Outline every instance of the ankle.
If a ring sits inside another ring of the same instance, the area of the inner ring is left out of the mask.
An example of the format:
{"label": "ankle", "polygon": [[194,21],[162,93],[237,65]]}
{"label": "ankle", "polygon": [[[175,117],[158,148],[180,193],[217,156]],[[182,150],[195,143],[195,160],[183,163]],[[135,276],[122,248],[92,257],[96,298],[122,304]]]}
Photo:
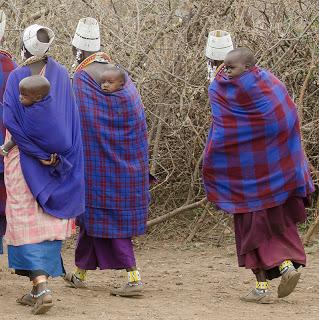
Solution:
{"label": "ankle", "polygon": [[33,286],[35,287],[42,283],[47,283],[48,278],[46,277],[48,276],[42,275],[36,277],[31,281],[33,282]]}
{"label": "ankle", "polygon": [[282,262],[279,267],[280,274],[282,275],[288,271],[288,270],[295,269],[293,264],[291,260],[286,260]]}
{"label": "ankle", "polygon": [[267,281],[256,281],[256,284],[255,289],[258,294],[261,294],[265,293],[269,290],[270,286],[270,285],[269,281],[265,280]]}
{"label": "ankle", "polygon": [[34,298],[38,298],[44,295],[45,294],[51,294],[51,290],[49,289],[48,288],[48,283],[46,282],[40,282],[33,288],[32,293],[33,291],[33,296]]}
{"label": "ankle", "polygon": [[85,281],[87,278],[87,270],[82,269],[78,268],[77,268],[74,273],[74,275],[77,279],[81,281]]}
{"label": "ankle", "polygon": [[38,289],[36,288],[43,287],[47,286],[47,281],[45,280],[46,281],[41,281],[33,282],[33,289],[36,290]]}
{"label": "ankle", "polygon": [[128,283],[133,285],[137,285],[141,284],[141,278],[140,274],[138,270],[131,270],[133,271],[128,271],[127,273],[128,279]]}

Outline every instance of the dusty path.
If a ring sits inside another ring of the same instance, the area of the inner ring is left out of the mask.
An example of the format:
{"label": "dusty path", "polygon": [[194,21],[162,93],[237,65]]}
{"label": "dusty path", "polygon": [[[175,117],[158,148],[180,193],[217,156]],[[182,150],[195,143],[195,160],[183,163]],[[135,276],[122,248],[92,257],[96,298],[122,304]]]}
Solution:
{"label": "dusty path", "polygon": [[[142,246],[137,251],[138,259],[145,285],[145,297],[138,299],[130,299],[109,296],[109,288],[125,280],[124,272],[90,272],[89,277],[91,290],[82,290],[66,287],[61,279],[51,280],[51,287],[54,293],[55,307],[51,309],[49,313],[43,316],[32,316],[28,307],[24,307],[16,304],[15,299],[29,289],[27,280],[10,273],[6,268],[6,256],[2,257],[0,261],[2,267],[0,287],[0,320],[10,319],[25,320],[39,318],[55,320],[59,319],[112,320],[170,320],[207,319],[232,320],[243,319],[247,320],[264,319],[276,320],[283,319],[301,319],[310,320],[319,319],[319,261],[317,247],[308,248],[309,267],[303,270],[303,277],[295,293],[273,305],[257,305],[241,302],[237,297],[247,291],[255,284],[250,272],[236,267],[236,258],[233,245],[222,248],[210,248],[203,244],[197,243],[187,247],[180,247],[176,244],[153,242]],[[65,265],[69,270],[72,266],[73,248],[64,248]],[[275,293],[278,281],[274,281],[272,289]]]}

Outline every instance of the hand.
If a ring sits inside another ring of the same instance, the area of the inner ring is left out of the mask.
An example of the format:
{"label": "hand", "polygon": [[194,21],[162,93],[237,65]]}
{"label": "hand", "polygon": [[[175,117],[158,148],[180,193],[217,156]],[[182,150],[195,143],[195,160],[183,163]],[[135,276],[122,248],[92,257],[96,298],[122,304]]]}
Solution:
{"label": "hand", "polygon": [[6,156],[7,156],[9,152],[5,150],[4,145],[3,145],[1,146],[0,147],[0,155],[5,157]]}
{"label": "hand", "polygon": [[54,166],[58,163],[59,159],[58,161],[58,156],[55,152],[55,154],[51,154],[50,159],[46,160],[44,160],[40,159],[40,161],[43,165],[48,166]]}

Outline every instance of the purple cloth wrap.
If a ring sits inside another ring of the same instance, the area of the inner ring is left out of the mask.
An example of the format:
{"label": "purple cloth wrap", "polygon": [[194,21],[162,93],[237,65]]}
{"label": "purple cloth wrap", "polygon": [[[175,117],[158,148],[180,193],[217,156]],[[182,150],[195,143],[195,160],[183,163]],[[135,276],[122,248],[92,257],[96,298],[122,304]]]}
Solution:
{"label": "purple cloth wrap", "polygon": [[[85,209],[83,153],[81,137],[79,116],[67,70],[62,66],[49,57],[46,68],[46,77],[51,85],[50,94],[44,100],[29,107],[23,106],[19,100],[19,83],[22,79],[31,75],[31,70],[27,66],[16,69],[10,74],[7,84],[7,89],[4,96],[4,124],[11,134],[19,149],[21,165],[24,177],[33,195],[45,212],[59,218],[67,219],[75,217],[83,213]],[[39,159],[49,159],[51,153],[57,153],[60,161],[56,167],[42,165]]]}

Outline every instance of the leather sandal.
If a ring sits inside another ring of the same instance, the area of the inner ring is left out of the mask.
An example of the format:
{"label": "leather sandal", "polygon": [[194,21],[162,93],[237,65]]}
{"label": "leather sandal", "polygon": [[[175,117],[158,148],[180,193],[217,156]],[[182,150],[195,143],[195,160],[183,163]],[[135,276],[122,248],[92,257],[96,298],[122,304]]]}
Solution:
{"label": "leather sandal", "polygon": [[71,286],[75,288],[87,288],[87,284],[83,281],[82,281],[76,277],[74,273],[70,272],[66,274],[65,274],[64,278],[63,276],[64,281],[70,285]]}
{"label": "leather sandal", "polygon": [[287,271],[283,273],[280,283],[278,287],[278,298],[283,298],[289,295],[293,292],[297,285],[301,275],[300,271],[292,267],[293,268],[288,268],[288,270]]}
{"label": "leather sandal", "polygon": [[15,301],[19,304],[27,306],[34,306],[36,299],[34,297],[33,293],[31,292],[29,293],[28,293],[24,295],[20,298],[19,298]]}
{"label": "leather sandal", "polygon": [[50,310],[52,308],[53,304],[52,296],[51,292],[52,291],[47,288],[47,282],[43,282],[36,285],[36,294],[34,294],[35,302],[34,306],[33,304],[32,312],[34,315],[43,314]]}
{"label": "leather sandal", "polygon": [[263,292],[259,292],[257,289],[253,289],[246,295],[240,298],[241,301],[247,302],[251,302],[261,304],[271,304],[275,302],[275,299],[271,296],[271,292],[267,290],[268,291]]}
{"label": "leather sandal", "polygon": [[116,296],[127,297],[131,297],[142,296],[143,294],[143,286],[141,282],[135,284],[128,283],[123,286],[119,288],[117,288],[111,289],[110,294]]}

